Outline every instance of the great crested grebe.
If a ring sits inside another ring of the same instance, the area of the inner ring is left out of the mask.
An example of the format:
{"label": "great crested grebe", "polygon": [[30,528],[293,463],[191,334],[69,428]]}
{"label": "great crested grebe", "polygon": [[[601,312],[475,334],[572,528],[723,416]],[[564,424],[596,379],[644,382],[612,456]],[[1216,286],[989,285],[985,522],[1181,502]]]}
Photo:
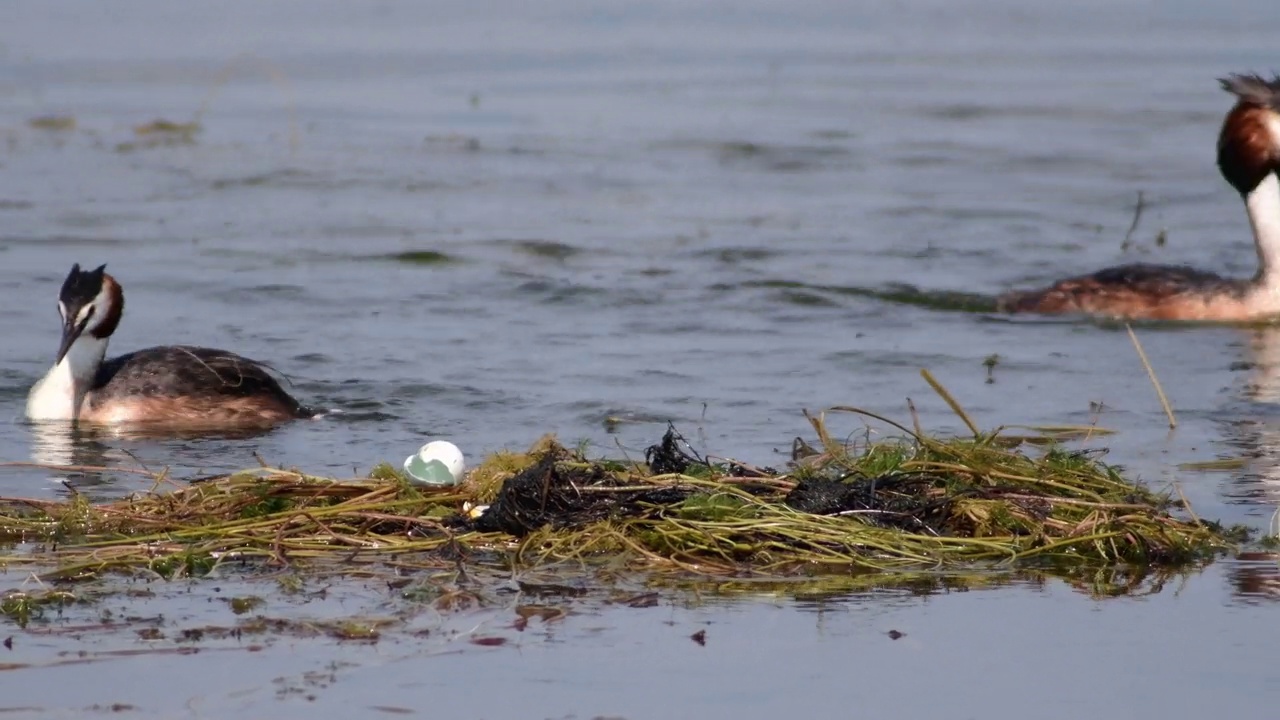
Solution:
{"label": "great crested grebe", "polygon": [[1280,316],[1280,158],[1280,74],[1269,81],[1258,75],[1233,74],[1219,81],[1223,89],[1237,96],[1237,102],[1225,117],[1218,140],[1217,165],[1223,177],[1243,197],[1253,233],[1260,266],[1252,279],[1226,278],[1190,267],[1135,264],[1109,268],[1093,274],[1061,280],[1046,289],[1007,293],[996,301],[1000,311],[1019,313],[1078,313],[1116,318],[1234,322],[1255,321]]}
{"label": "great crested grebe", "polygon": [[290,419],[310,417],[315,413],[288,394],[260,363],[226,351],[192,346],[161,346],[144,349],[104,361],[109,339],[119,324],[125,303],[121,286],[102,266],[86,273],[76,263],[62,285],[58,306],[62,321],[62,340],[53,366],[28,395],[26,414],[32,420],[76,421],[95,425],[124,426],[138,425],[178,430],[267,428]]}

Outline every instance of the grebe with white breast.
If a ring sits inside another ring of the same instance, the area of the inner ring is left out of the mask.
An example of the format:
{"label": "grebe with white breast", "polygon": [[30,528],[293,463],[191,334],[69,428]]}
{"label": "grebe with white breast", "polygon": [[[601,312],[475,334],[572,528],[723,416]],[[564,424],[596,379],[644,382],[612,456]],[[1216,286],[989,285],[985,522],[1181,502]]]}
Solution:
{"label": "grebe with white breast", "polygon": [[1075,313],[1125,319],[1190,320],[1226,322],[1250,322],[1280,317],[1280,160],[1280,75],[1269,80],[1257,75],[1234,74],[1220,80],[1223,89],[1237,96],[1237,102],[1225,117],[1218,139],[1217,164],[1224,179],[1241,194],[1250,221],[1259,260],[1259,268],[1253,279],[1227,278],[1186,266],[1134,264],[1105,269],[1094,274],[1064,279],[1043,290],[1009,292],[998,299],[998,308],[1003,312],[1056,314]]}
{"label": "grebe with white breast", "polygon": [[157,346],[104,360],[109,340],[119,324],[125,303],[121,285],[101,267],[85,272],[76,263],[62,285],[58,306],[62,322],[62,340],[53,366],[28,395],[26,414],[32,420],[66,421],[109,426],[140,426],[178,430],[238,430],[271,427],[287,420],[314,416],[314,412],[288,394],[259,362],[226,351],[192,346]]}

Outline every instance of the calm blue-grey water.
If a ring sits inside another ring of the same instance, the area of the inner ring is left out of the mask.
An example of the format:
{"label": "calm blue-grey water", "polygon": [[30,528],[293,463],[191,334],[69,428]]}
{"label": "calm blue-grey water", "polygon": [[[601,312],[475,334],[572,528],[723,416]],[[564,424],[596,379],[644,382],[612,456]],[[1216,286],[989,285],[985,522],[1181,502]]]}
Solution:
{"label": "calm blue-grey water", "polygon": [[[1118,432],[1089,442],[1159,487],[1176,481],[1201,515],[1264,527],[1280,499],[1280,329],[1138,328],[1180,421],[1172,432],[1124,330],[1083,322],[1010,320],[895,302],[876,293],[901,288],[986,294],[1125,261],[1187,262],[1223,273],[1251,274],[1255,259],[1242,206],[1212,165],[1218,123],[1231,101],[1215,84],[1223,73],[1275,68],[1280,6],[1266,2],[1198,3],[834,2],[434,3],[374,2],[86,3],[48,0],[7,4],[0,25],[0,447],[0,459],[172,468],[178,476],[274,463],[341,475],[402,458],[430,438],[450,438],[473,458],[553,432],[603,453],[640,452],[673,420],[705,451],[770,465],[806,427],[800,411],[847,403],[904,420],[909,396],[927,427],[946,433],[963,427],[917,375],[927,366],[983,425],[1093,423]],[[377,705],[380,693],[428,712],[428,699],[448,693],[446,717],[770,717],[788,709],[918,717],[999,717],[1268,715],[1280,697],[1272,656],[1276,610],[1222,566],[1142,600],[1094,602],[1061,588],[996,590],[896,604],[869,600],[836,608],[820,620],[788,601],[570,619],[568,637],[397,663],[373,649],[315,702],[335,713]],[[128,307],[111,352],[176,341],[227,348],[269,362],[291,377],[302,399],[344,412],[247,441],[44,438],[22,421],[23,397],[57,349],[56,289],[72,263],[105,264],[125,287]],[[135,672],[234,678],[247,706],[177,680],[132,703],[159,716],[312,713],[234,652],[20,671],[23,705],[60,709],[109,702]],[[319,669],[351,652],[326,640],[305,640],[260,656],[297,674]],[[0,495],[51,497],[67,492],[55,472],[0,468]],[[193,143],[164,143],[135,129],[158,119],[201,124]],[[75,479],[93,497],[114,497],[147,486],[135,475]],[[708,647],[659,639],[673,616],[682,626],[710,621]],[[1244,471],[1210,474],[1179,471],[1179,462],[1245,456]],[[1140,191],[1146,206],[1128,248],[1121,247]],[[32,119],[75,118],[74,130],[48,130]],[[448,262],[405,262],[410,252],[442,253]],[[908,638],[884,641],[882,625],[901,625]],[[836,429],[858,433],[861,422],[842,416]],[[1000,356],[989,384],[984,358]],[[199,584],[185,602],[205,603]]]}

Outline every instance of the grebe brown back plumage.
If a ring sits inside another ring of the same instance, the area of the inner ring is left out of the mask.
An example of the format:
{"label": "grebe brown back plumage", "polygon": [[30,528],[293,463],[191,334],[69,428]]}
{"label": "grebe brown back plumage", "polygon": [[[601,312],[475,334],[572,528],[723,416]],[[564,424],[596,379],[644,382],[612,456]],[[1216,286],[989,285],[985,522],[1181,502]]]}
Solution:
{"label": "grebe brown back plumage", "polygon": [[291,419],[310,417],[315,414],[284,390],[262,363],[222,350],[188,346],[157,346],[105,360],[106,347],[120,320],[124,305],[123,289],[101,266],[89,272],[82,271],[74,264],[61,289],[58,308],[63,322],[62,341],[52,369],[30,390],[26,416],[34,420],[64,420],[97,425],[169,428],[179,431],[266,428]]}
{"label": "grebe brown back plumage", "polygon": [[1268,80],[1256,75],[1233,74],[1219,82],[1238,99],[1225,118],[1218,139],[1217,163],[1223,178],[1241,194],[1250,220],[1259,259],[1259,270],[1252,279],[1228,278],[1186,266],[1134,264],[1106,269],[1093,274],[1065,279],[1041,290],[1008,292],[996,301],[1002,312],[1055,314],[1076,313],[1116,318],[1234,322],[1258,321],[1280,316],[1280,177],[1280,75]]}

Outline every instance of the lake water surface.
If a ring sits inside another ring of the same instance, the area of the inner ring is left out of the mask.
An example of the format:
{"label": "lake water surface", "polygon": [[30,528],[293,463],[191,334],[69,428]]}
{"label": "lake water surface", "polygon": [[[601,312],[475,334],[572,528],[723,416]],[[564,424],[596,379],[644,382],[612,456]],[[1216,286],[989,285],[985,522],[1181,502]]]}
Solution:
{"label": "lake water surface", "polygon": [[[928,367],[982,425],[1096,423],[1117,433],[1087,442],[1158,488],[1176,482],[1200,515],[1264,528],[1280,501],[1280,328],[1138,327],[1180,422],[1172,432],[1124,328],[1069,320],[1013,320],[963,309],[1003,290],[1127,261],[1185,262],[1222,273],[1252,274],[1256,261],[1242,204],[1213,167],[1217,127],[1230,103],[1216,77],[1275,67],[1280,5],[1267,2],[1192,3],[838,2],[428,3],[207,3],[41,1],[8,4],[0,33],[0,294],[0,460],[172,468],[178,477],[272,463],[341,476],[406,456],[429,438],[450,438],[474,458],[552,433],[602,454],[641,453],[673,420],[703,451],[774,465],[807,426],[800,412],[845,403],[903,420],[911,397],[926,427],[946,434],[963,426],[917,374]],[[1060,582],[1016,580],[966,592],[863,591],[814,603],[785,592],[745,598],[672,591],[646,610],[587,597],[570,616],[497,648],[452,644],[440,637],[510,622],[511,607],[497,600],[472,616],[428,619],[436,639],[353,645],[322,636],[168,656],[130,632],[14,632],[3,706],[56,715],[127,702],[135,714],[287,717],[412,708],[432,717],[770,717],[797,712],[896,717],[1271,716],[1278,702],[1276,561],[1228,561],[1139,598],[1095,599]],[[301,399],[343,412],[252,439],[51,441],[22,421],[24,394],[50,363],[57,344],[56,292],[71,263],[108,265],[129,298],[112,353],[172,342],[224,347],[269,362],[291,377]],[[207,582],[160,588],[123,614],[162,614],[180,626],[229,621]],[[271,614],[301,617],[400,608],[386,588],[346,586],[330,600],[274,606]],[[66,477],[46,470],[0,468],[0,496],[64,497]],[[136,475],[109,473],[70,480],[95,499],[146,488]],[[152,120],[193,121],[201,130],[187,143],[137,132]],[[1244,457],[1244,470],[1217,473],[1179,471],[1179,463]],[[58,664],[87,646],[99,663]],[[1125,247],[1139,192],[1145,211]],[[861,433],[862,422],[841,416],[836,429]]]}

